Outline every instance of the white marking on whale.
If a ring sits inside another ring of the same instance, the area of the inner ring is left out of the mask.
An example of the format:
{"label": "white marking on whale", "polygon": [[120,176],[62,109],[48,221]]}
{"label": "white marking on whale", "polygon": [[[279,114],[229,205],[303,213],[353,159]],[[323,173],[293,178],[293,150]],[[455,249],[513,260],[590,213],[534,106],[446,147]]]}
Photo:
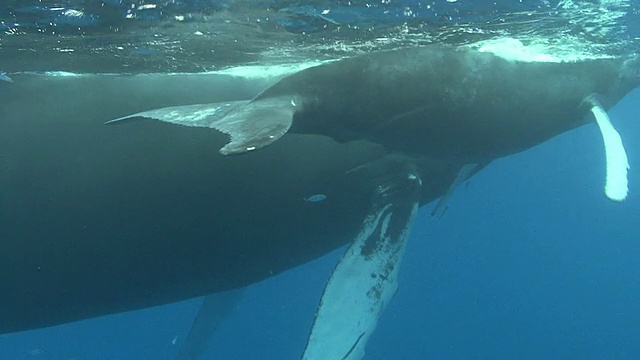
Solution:
{"label": "white marking on whale", "polygon": [[620,135],[616,130],[603,107],[594,95],[585,98],[585,102],[590,105],[590,110],[593,114],[603,139],[604,143],[606,159],[606,174],[605,193],[610,200],[617,201],[624,201],[628,194],[628,182],[627,175],[630,167],[625,149]]}

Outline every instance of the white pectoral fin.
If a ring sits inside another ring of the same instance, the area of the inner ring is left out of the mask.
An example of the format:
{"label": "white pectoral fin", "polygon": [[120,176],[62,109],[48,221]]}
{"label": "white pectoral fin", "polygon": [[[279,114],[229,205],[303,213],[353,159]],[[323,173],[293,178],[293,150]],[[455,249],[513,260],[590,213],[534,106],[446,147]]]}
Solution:
{"label": "white pectoral fin", "polygon": [[345,359],[354,360],[363,358],[366,343],[376,327],[378,319],[386,305],[391,301],[397,289],[397,277],[412,223],[416,216],[419,200],[416,189],[420,187],[420,180],[414,175],[410,175],[403,183],[390,187],[381,187],[377,202],[363,223],[361,230],[334,270],[325,288],[307,344],[303,357],[306,360],[338,360]]}
{"label": "white pectoral fin", "polygon": [[106,124],[118,124],[142,118],[151,119],[186,126],[213,128],[230,136],[230,142],[219,151],[224,155],[239,154],[262,148],[276,141],[288,131],[292,123],[294,114],[296,110],[296,104],[292,97],[275,97],[255,100],[253,101],[247,100],[222,103],[203,104],[169,107],[151,110],[130,115],[106,122]]}
{"label": "white pectoral fin", "polygon": [[628,183],[627,174],[630,167],[628,162],[628,158],[620,135],[613,126],[606,112],[595,96],[591,95],[584,100],[590,105],[590,110],[595,118],[604,142],[606,159],[606,174],[605,193],[608,198],[614,201],[624,201],[628,194]]}
{"label": "white pectoral fin", "polygon": [[234,309],[241,297],[243,292],[241,289],[237,289],[224,292],[212,294],[205,297],[198,313],[195,318],[191,328],[181,348],[176,355],[175,360],[196,360],[200,359],[221,323]]}

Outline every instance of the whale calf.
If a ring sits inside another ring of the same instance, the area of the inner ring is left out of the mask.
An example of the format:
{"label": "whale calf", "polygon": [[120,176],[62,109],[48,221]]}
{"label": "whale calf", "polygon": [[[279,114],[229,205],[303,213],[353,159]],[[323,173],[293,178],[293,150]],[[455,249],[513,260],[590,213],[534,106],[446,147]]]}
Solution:
{"label": "whale calf", "polygon": [[[11,297],[0,298],[0,333],[27,330],[237,289],[312,260],[346,243],[350,245],[326,284],[303,359],[360,359],[379,316],[397,289],[397,276],[408,235],[418,207],[440,199],[436,212],[441,213],[455,188],[495,159],[525,149],[587,122],[590,111],[604,130],[609,128],[603,112],[638,84],[634,59],[615,59],[553,64],[511,62],[477,50],[431,47],[378,53],[328,63],[292,74],[262,90],[239,92],[217,103],[207,103],[206,87],[191,87],[182,97],[159,99],[138,90],[146,80],[113,78],[98,87],[99,78],[58,80],[66,86],[54,87],[51,81],[32,83],[18,79],[5,96],[5,118],[0,124],[0,256],[0,282]],[[192,328],[196,356],[211,328],[207,328],[208,305]],[[119,118],[113,123],[144,117],[163,121],[126,121],[127,126],[103,126],[104,119],[161,105],[167,100],[176,105]],[[76,95],[61,109],[55,94],[64,88]],[[534,79],[551,86],[556,78],[561,80],[553,91],[534,83]],[[239,84],[216,83],[227,92]],[[603,131],[613,144],[620,144],[608,129]],[[33,93],[50,95],[33,104]],[[188,83],[178,87],[175,79],[168,82],[176,89],[187,89]]]}
{"label": "whale calf", "polygon": [[230,142],[221,149],[222,154],[235,154],[255,150],[273,143],[285,133],[310,133],[328,136],[341,142],[362,139],[382,144],[390,150],[435,157],[460,159],[469,163],[490,160],[526,149],[561,133],[586,123],[585,115],[590,111],[582,102],[595,93],[606,110],[640,83],[639,65],[636,57],[608,59],[595,59],[571,62],[529,62],[509,60],[493,53],[468,48],[429,46],[372,53],[315,66],[285,77],[249,101],[219,104],[204,104],[153,110],[114,120],[116,122],[137,117],[147,117],[179,124],[187,118],[199,118],[188,125],[212,127],[230,136]]}
{"label": "whale calf", "polygon": [[213,128],[229,135],[230,141],[219,150],[224,155],[239,154],[259,149],[275,142],[285,133],[316,134],[330,137],[340,142],[363,140],[381,144],[388,150],[412,155],[454,160],[469,164],[486,164],[495,159],[524,150],[591,121],[586,115],[592,112],[596,117],[608,149],[607,195],[618,202],[626,197],[626,160],[620,140],[612,132],[604,112],[640,83],[640,67],[637,55],[567,62],[530,62],[505,58],[497,54],[466,47],[452,47],[435,45],[377,52],[315,66],[290,75],[264,90],[252,100],[162,108],[130,115],[107,122],[116,123],[142,117],[183,125]]}

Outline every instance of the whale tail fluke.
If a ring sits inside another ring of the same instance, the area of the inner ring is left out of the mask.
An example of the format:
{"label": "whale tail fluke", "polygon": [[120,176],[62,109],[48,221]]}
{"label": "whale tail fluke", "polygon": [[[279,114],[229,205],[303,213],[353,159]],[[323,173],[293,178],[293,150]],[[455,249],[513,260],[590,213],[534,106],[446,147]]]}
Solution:
{"label": "whale tail fluke", "polygon": [[247,100],[219,103],[190,105],[160,108],[134,114],[108,121],[106,124],[117,124],[143,118],[151,119],[186,126],[212,128],[230,136],[230,142],[220,149],[220,153],[224,155],[239,154],[262,148],[274,142],[284,135],[290,128],[296,108],[296,103],[290,97],[274,97],[252,101]]}

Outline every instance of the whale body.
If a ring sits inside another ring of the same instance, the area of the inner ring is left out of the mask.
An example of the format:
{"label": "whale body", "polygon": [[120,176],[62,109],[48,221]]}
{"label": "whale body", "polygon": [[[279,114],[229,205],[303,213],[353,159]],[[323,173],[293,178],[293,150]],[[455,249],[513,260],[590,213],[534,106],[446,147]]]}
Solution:
{"label": "whale body", "polygon": [[[0,333],[33,329],[108,314],[163,304],[245,286],[309,261],[351,241],[357,233],[370,206],[372,190],[389,181],[405,166],[416,166],[431,174],[420,201],[427,204],[444,191],[457,173],[457,165],[438,161],[429,162],[390,154],[375,144],[361,142],[344,146],[324,137],[293,135],[284,137],[281,145],[248,156],[228,158],[215,153],[227,138],[222,134],[155,122],[142,122],[123,127],[106,127],[97,112],[107,117],[114,108],[102,98],[128,107],[140,105],[126,102],[129,95],[114,92],[126,86],[132,94],[147,86],[144,79],[98,79],[32,80],[18,81],[7,95],[6,117],[0,123],[0,257],[0,283],[6,296],[0,297]],[[323,202],[310,202],[305,199],[318,193],[327,197]],[[51,111],[64,98],[69,108]],[[41,96],[37,105],[31,100],[33,92],[52,96]],[[112,86],[100,86],[103,81]]]}
{"label": "whale body", "polygon": [[[508,61],[492,54],[466,49],[429,47],[376,53],[325,64],[292,74],[269,86],[219,95],[224,101],[207,103],[209,94],[197,85],[181,97],[153,98],[153,105],[139,90],[145,79],[60,79],[63,85],[73,84],[60,108],[62,87],[17,80],[5,99],[5,117],[0,124],[0,271],[0,281],[7,296],[0,298],[0,333],[27,330],[238,289],[309,261],[345,244],[350,245],[327,283],[303,358],[360,359],[378,317],[397,289],[397,275],[407,237],[418,207],[439,199],[441,210],[454,189],[493,160],[530,147],[588,122],[586,99],[595,93],[605,110],[639,84],[634,59],[608,59],[569,63],[529,63]],[[169,100],[174,106],[136,113],[111,121],[124,126],[103,126],[104,119],[157,106]],[[179,91],[190,86],[176,86],[174,78],[166,83]],[[222,83],[224,90],[242,86]]]}
{"label": "whale body", "polygon": [[316,66],[288,76],[266,89],[249,102],[203,104],[196,107],[174,107],[143,112],[117,119],[112,122],[143,117],[180,124],[189,117],[199,118],[187,125],[213,128],[230,135],[230,142],[221,149],[222,154],[237,154],[256,150],[274,142],[285,133],[320,134],[344,142],[360,139],[382,144],[389,150],[415,155],[459,160],[469,163],[485,162],[524,150],[590,121],[586,117],[590,108],[583,103],[589,96],[596,95],[604,109],[608,109],[640,83],[640,68],[637,57],[594,59],[570,62],[529,62],[506,59],[493,53],[473,49],[441,46],[428,46],[372,53]]}

